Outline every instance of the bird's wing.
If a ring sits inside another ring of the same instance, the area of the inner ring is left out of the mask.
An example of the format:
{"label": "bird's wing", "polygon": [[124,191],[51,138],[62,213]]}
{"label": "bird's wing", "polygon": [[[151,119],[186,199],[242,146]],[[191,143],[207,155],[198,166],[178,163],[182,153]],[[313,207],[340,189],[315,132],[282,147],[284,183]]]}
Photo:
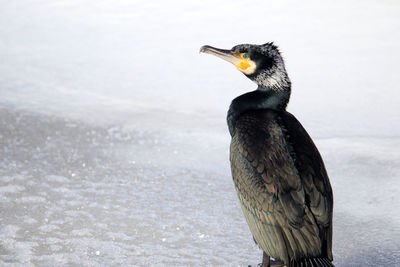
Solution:
{"label": "bird's wing", "polygon": [[[295,144],[290,144],[287,139],[285,131],[277,121],[277,115],[273,112],[257,113],[242,115],[237,122],[231,145],[231,160],[232,174],[245,216],[256,241],[264,251],[269,252],[271,256],[282,260],[287,263],[289,259],[310,256],[321,256],[321,245],[322,241],[320,235],[320,221],[324,223],[329,212],[327,200],[323,196],[323,185],[318,185],[320,179],[314,177],[317,172],[314,166],[309,166],[313,171],[299,171],[297,168]],[[316,180],[317,184],[307,183],[311,180]],[[306,170],[306,160],[302,167]],[[308,175],[305,179],[302,175]],[[314,146],[310,148],[316,150]]]}
{"label": "bird's wing", "polygon": [[322,240],[322,250],[325,256],[332,260],[332,226],[333,204],[333,193],[323,160],[319,152],[311,138],[301,124],[292,114],[285,112],[281,118],[282,122],[289,133],[289,141],[292,145],[292,152],[295,156],[295,165],[301,178],[307,201],[306,203],[316,220],[320,229],[320,237]]}

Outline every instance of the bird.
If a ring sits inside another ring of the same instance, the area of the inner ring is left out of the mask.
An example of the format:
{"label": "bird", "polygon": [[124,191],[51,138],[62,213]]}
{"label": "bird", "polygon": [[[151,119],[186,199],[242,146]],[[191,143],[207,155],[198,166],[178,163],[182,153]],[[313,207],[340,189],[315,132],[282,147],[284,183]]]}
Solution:
{"label": "bird", "polygon": [[220,49],[207,45],[200,47],[200,52],[211,54],[231,63],[248,78],[257,84],[257,88],[232,99],[227,115],[227,123],[231,137],[230,152],[230,160],[232,176],[242,210],[255,242],[263,252],[261,267],[265,267],[278,264],[291,267],[302,266],[333,266],[332,239],[333,193],[322,157],[311,138],[297,118],[286,110],[291,93],[291,83],[279,48],[272,41],[261,45],[249,44],[236,45],[231,49]]}

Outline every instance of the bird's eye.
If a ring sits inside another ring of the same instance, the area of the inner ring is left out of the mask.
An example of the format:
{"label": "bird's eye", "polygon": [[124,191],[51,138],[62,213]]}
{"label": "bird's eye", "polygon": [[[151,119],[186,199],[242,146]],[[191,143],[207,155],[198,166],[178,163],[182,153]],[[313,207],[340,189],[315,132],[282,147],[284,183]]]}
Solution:
{"label": "bird's eye", "polygon": [[244,53],[243,56],[244,60],[245,59],[249,57],[247,53]]}

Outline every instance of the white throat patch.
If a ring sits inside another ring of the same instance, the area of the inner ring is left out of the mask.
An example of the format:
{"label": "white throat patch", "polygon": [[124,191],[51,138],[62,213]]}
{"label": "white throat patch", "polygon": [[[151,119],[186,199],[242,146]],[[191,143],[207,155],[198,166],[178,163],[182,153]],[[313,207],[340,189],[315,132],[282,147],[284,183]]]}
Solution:
{"label": "white throat patch", "polygon": [[287,76],[283,74],[278,70],[271,74],[264,72],[256,76],[254,81],[259,85],[263,86],[264,87],[268,87],[276,89],[282,89],[288,86],[289,82]]}

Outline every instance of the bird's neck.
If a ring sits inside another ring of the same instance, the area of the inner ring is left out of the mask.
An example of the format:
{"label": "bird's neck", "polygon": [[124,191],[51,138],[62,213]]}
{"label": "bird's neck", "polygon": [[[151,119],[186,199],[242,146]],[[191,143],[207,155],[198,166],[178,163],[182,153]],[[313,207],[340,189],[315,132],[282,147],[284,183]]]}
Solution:
{"label": "bird's neck", "polygon": [[228,112],[227,119],[230,134],[233,135],[235,129],[235,125],[237,120],[241,114],[249,110],[256,110],[267,109],[280,110],[284,111],[288,103],[290,96],[290,87],[277,89],[276,88],[272,89],[263,87],[261,89],[260,86],[257,90],[243,94],[234,99],[231,104]]}

